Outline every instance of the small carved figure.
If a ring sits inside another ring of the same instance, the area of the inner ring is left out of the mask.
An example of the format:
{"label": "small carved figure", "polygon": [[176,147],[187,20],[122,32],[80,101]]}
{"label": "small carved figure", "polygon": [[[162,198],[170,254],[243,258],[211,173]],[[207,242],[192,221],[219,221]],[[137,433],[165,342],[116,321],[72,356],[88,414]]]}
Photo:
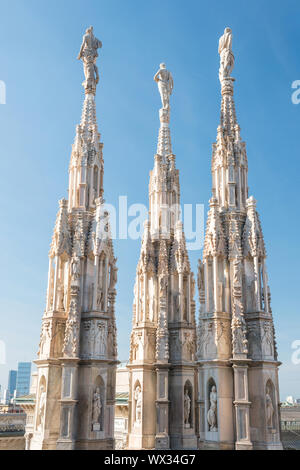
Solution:
{"label": "small carved figure", "polygon": [[191,399],[189,395],[187,388],[185,391],[184,398],[184,423],[186,427],[190,427],[190,421],[191,403]]}
{"label": "small carved figure", "polygon": [[40,390],[40,395],[38,411],[38,431],[42,432],[42,431],[44,427],[44,417],[45,413],[46,397],[46,393],[44,385],[41,385]]}
{"label": "small carved figure", "polygon": [[136,389],[135,390],[134,397],[136,402],[135,411],[136,411],[135,415],[135,421],[138,425],[141,421],[142,405],[142,393],[140,385],[137,385]]}
{"label": "small carved figure", "polygon": [[100,422],[102,407],[101,398],[100,389],[101,388],[97,387],[94,393],[93,398],[92,420],[93,425],[96,424],[100,424]]}
{"label": "small carved figure", "polygon": [[76,256],[72,258],[71,265],[71,274],[72,280],[78,280],[80,276],[80,269],[81,271],[80,264],[80,260],[78,256]]}
{"label": "small carved figure", "polygon": [[214,384],[211,389],[210,396],[210,407],[208,411],[207,418],[207,419],[209,426],[209,430],[212,431],[217,431],[217,394],[216,387]]}
{"label": "small carved figure", "polygon": [[274,409],[270,391],[269,387],[268,386],[266,393],[266,409],[267,421],[267,425],[269,428],[273,428],[273,421]]}

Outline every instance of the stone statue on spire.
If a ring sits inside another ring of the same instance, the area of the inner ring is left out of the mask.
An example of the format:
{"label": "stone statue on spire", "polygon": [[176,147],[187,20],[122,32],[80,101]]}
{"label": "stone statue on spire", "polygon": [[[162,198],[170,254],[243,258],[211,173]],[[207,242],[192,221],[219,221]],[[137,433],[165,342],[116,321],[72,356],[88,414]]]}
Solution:
{"label": "stone statue on spire", "polygon": [[86,93],[95,93],[97,85],[99,81],[99,75],[98,68],[96,65],[96,60],[98,56],[98,49],[102,47],[102,42],[94,36],[93,29],[92,26],[87,29],[83,39],[79,54],[77,59],[83,61],[85,80],[83,83]]}
{"label": "stone statue on spire", "polygon": [[174,85],[173,82],[173,78],[171,72],[166,69],[166,66],[163,62],[161,65],[160,63],[160,68],[156,74],[155,73],[154,80],[157,82],[159,91],[161,97],[162,105],[162,109],[167,110],[169,110],[170,106],[169,102],[170,96],[172,93]]}
{"label": "stone statue on spire", "polygon": [[221,37],[219,41],[219,46],[218,51],[220,55],[220,62],[219,77],[220,81],[225,78],[231,77],[230,76],[234,66],[234,56],[232,52],[232,30],[228,27],[224,29],[224,33]]}

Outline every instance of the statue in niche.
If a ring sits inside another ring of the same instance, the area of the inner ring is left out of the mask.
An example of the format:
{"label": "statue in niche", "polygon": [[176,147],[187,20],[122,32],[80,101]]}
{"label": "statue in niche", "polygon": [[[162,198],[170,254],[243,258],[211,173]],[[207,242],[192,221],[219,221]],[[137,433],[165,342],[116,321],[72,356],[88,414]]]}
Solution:
{"label": "statue in niche", "polygon": [[64,287],[62,285],[58,285],[57,292],[58,290],[58,298],[57,302],[58,310],[64,310]]}
{"label": "statue in niche", "polygon": [[238,259],[235,259],[233,265],[234,269],[233,276],[233,284],[237,287],[242,285],[241,278],[242,280],[241,263]]}
{"label": "statue in niche", "polygon": [[135,401],[135,420],[136,424],[140,424],[141,420],[142,406],[142,393],[140,385],[137,385],[134,395]]}
{"label": "statue in niche", "polygon": [[40,396],[38,410],[38,414],[37,421],[38,423],[37,428],[39,432],[42,432],[44,427],[45,406],[46,404],[46,391],[44,385],[41,385],[40,390]]}
{"label": "statue in niche", "polygon": [[208,411],[207,418],[208,423],[209,427],[209,431],[217,431],[217,394],[216,387],[214,384],[211,389],[210,396],[210,407]]}
{"label": "statue in niche", "polygon": [[98,354],[102,355],[106,354],[107,342],[107,329],[105,323],[101,321],[98,321],[96,325],[95,336],[95,346],[96,344]]}
{"label": "statue in niche", "polygon": [[93,283],[89,286],[88,291],[88,311],[91,311],[93,308],[93,304],[94,288],[94,283]]}
{"label": "statue in niche", "polygon": [[103,296],[104,298],[103,294],[103,290],[99,287],[98,286],[97,293],[97,307],[99,307],[101,311],[102,309],[103,311],[103,299],[104,301]]}
{"label": "statue in niche", "polygon": [[164,63],[160,63],[160,68],[154,77],[154,81],[156,81],[157,82],[159,91],[161,98],[163,109],[168,110],[170,106],[169,103],[170,96],[172,93],[174,85],[173,80],[171,73],[166,69],[166,65]]}
{"label": "statue in niche", "polygon": [[100,431],[100,422],[102,407],[100,389],[101,388],[97,387],[93,395],[92,419],[92,430],[95,431]]}
{"label": "statue in niche", "polygon": [[191,299],[194,300],[195,294],[195,287],[196,281],[195,283],[194,273],[191,273]]}
{"label": "statue in niche", "polygon": [[271,395],[270,387],[267,387],[266,396],[266,409],[267,425],[269,428],[273,428],[274,427],[273,423],[274,409],[272,400]]}
{"label": "statue in niche", "polygon": [[78,280],[80,276],[80,269],[81,271],[80,264],[80,258],[77,256],[76,256],[72,258],[71,265],[71,279],[74,280]]}
{"label": "statue in niche", "polygon": [[114,264],[111,267],[110,280],[110,284],[109,288],[112,289],[114,289],[116,284],[117,284],[117,275],[118,269],[115,264],[116,260],[114,260]]}
{"label": "statue in niche", "polygon": [[219,39],[219,46],[218,51],[220,55],[220,65],[219,74],[220,82],[224,78],[230,77],[232,71],[234,66],[234,56],[232,52],[232,31],[229,27],[225,28],[223,36]]}
{"label": "statue in niche", "polygon": [[177,316],[178,317],[179,317],[180,305],[180,293],[178,292],[177,291],[174,295],[174,309]]}
{"label": "statue in niche", "polygon": [[185,428],[190,428],[190,423],[191,405],[191,399],[189,395],[188,389],[185,390],[184,399],[184,422]]}
{"label": "statue in niche", "polygon": [[54,270],[51,266],[50,279],[49,295],[49,310],[53,309],[53,299],[54,281]]}
{"label": "statue in niche", "polygon": [[168,283],[168,279],[167,276],[163,276],[161,277],[160,278],[160,282],[159,280],[160,286],[160,297],[165,297],[167,294]]}
{"label": "statue in niche", "polygon": [[89,27],[84,35],[80,51],[78,56],[78,60],[82,60],[84,68],[85,80],[84,85],[87,90],[95,88],[99,81],[99,75],[98,68],[96,65],[96,60],[98,56],[97,50],[102,47],[101,41],[96,38],[93,33],[93,27]]}
{"label": "statue in niche", "polygon": [[50,338],[50,322],[48,321],[43,321],[42,328],[41,338],[40,342],[38,355],[41,357],[44,353],[44,349],[47,343]]}
{"label": "statue in niche", "polygon": [[150,321],[154,321],[155,311],[155,298],[153,293],[152,298],[150,304],[149,315],[149,319]]}

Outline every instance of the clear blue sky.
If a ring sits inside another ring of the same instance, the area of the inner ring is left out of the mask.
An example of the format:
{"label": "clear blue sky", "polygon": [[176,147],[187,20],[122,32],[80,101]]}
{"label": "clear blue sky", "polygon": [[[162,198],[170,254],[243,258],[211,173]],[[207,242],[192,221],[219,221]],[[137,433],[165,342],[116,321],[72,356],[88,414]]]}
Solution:
{"label": "clear blue sky", "polygon": [[[236,64],[234,71],[237,115],[248,150],[250,194],[257,198],[266,242],[273,309],[280,358],[283,363],[280,373],[281,399],[290,394],[300,398],[300,366],[291,363],[291,343],[300,338],[299,317],[299,141],[300,107],[291,103],[291,83],[300,78],[300,5],[298,1],[261,1],[141,0],[15,0],[0,3],[0,77],[7,85],[7,105],[0,105],[0,144],[1,166],[0,205],[1,214],[0,251],[0,339],[6,343],[7,365],[0,365],[0,383],[6,387],[8,369],[16,367],[17,361],[28,361],[36,358],[46,293],[48,254],[59,198],[67,196],[69,158],[76,125],[80,120],[83,97],[81,64],[76,59],[85,28],[91,24],[103,45],[98,63],[101,76],[97,94],[98,123],[104,144],[106,202],[116,203],[118,195],[127,195],[129,204],[139,202],[147,204],[149,171],[152,167],[157,138],[160,100],[153,78],[160,62],[165,61],[174,76],[175,86],[172,102],[172,139],[180,174],[182,203],[205,203],[205,213],[211,190],[211,144],[215,140],[220,110],[217,43],[226,25],[233,29]],[[122,240],[115,243],[119,270],[117,308],[119,359],[128,358],[134,277],[141,241]],[[191,252],[191,263],[195,271],[199,252]]]}

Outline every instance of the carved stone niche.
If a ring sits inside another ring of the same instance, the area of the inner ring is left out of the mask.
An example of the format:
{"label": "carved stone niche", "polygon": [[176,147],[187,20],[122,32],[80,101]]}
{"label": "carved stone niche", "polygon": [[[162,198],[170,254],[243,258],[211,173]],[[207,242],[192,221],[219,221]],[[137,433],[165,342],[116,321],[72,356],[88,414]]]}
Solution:
{"label": "carved stone niche", "polygon": [[92,431],[99,432],[104,430],[104,425],[105,403],[105,384],[103,379],[100,375],[95,379],[95,384],[92,391],[92,398],[91,415]]}

